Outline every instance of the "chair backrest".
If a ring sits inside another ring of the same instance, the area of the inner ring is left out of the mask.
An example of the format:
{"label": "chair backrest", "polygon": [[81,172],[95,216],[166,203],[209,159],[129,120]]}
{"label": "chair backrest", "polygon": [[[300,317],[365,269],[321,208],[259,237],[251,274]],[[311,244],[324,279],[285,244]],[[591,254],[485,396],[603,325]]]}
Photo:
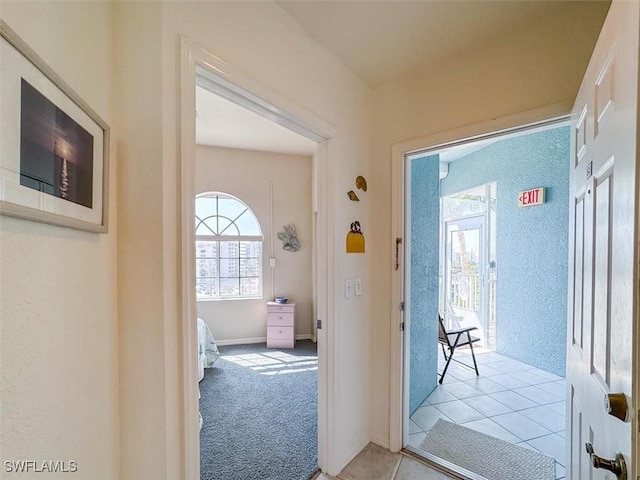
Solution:
{"label": "chair backrest", "polygon": [[449,347],[451,346],[449,340],[446,330],[444,326],[444,321],[441,315],[439,315],[439,336],[438,338],[439,342],[444,344],[448,346]]}

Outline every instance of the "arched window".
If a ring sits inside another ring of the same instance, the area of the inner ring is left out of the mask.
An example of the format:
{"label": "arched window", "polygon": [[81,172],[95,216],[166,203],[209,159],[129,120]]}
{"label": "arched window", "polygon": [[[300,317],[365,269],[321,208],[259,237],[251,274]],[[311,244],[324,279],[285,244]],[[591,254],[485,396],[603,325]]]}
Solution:
{"label": "arched window", "polygon": [[198,299],[253,298],[262,297],[262,249],[263,237],[259,222],[251,209],[240,200],[228,194],[217,192],[209,192],[196,197],[195,207],[196,251],[196,285]]}

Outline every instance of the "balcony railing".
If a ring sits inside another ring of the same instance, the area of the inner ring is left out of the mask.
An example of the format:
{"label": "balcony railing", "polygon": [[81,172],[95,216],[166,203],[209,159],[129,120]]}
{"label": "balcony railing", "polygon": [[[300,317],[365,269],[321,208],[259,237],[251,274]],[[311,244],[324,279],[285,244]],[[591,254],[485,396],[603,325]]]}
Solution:
{"label": "balcony railing", "polygon": [[451,306],[468,310],[478,311],[480,307],[480,294],[481,280],[478,272],[458,271],[451,271],[451,279],[450,302]]}

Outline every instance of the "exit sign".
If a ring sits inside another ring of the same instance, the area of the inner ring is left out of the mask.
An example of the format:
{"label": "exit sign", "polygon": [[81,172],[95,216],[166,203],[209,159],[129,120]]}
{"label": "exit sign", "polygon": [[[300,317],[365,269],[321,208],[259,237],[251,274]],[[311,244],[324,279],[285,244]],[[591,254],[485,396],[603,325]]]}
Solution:
{"label": "exit sign", "polygon": [[546,188],[542,187],[537,188],[521,192],[520,193],[518,199],[518,205],[521,207],[525,207],[543,204],[545,203],[545,189]]}

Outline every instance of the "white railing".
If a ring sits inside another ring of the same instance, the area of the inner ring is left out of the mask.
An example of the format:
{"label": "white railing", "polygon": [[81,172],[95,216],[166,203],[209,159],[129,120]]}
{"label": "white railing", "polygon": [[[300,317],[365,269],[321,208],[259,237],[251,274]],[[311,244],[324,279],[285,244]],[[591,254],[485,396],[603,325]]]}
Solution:
{"label": "white railing", "polygon": [[450,304],[454,307],[475,311],[478,311],[480,307],[480,292],[481,282],[479,273],[475,272],[461,272],[451,271],[451,277]]}

